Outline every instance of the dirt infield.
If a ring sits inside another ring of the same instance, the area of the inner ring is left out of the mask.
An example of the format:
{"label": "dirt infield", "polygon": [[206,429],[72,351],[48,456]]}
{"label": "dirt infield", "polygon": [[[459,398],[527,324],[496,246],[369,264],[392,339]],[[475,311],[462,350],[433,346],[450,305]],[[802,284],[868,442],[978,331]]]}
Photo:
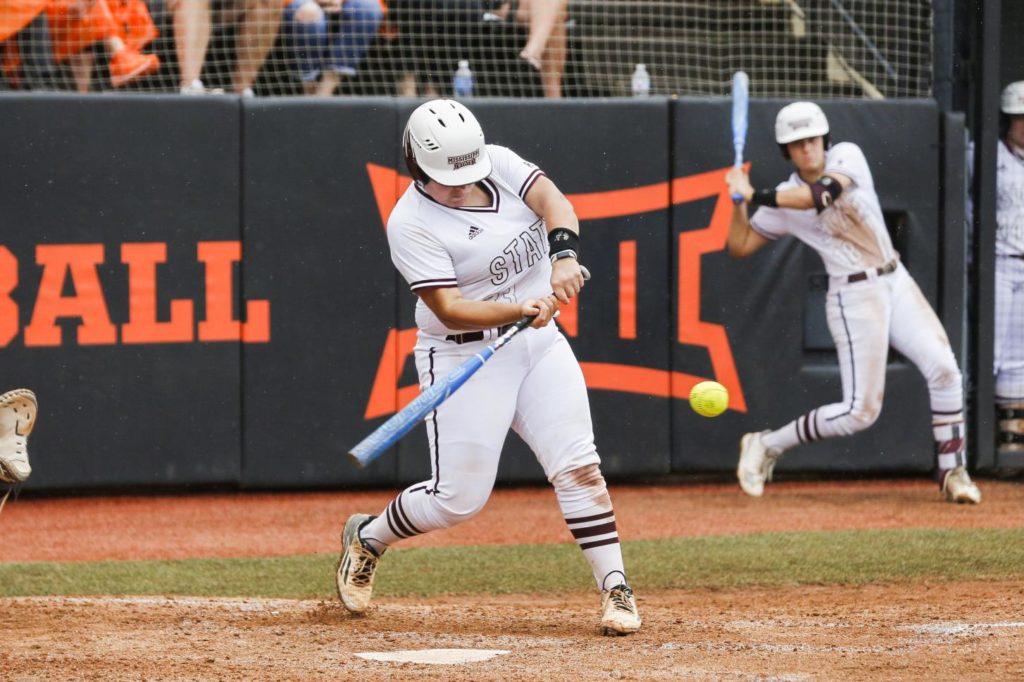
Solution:
{"label": "dirt infield", "polygon": [[[848,586],[811,586],[770,589],[664,591],[638,594],[645,625],[637,636],[612,640],[597,635],[597,596],[583,592],[570,595],[380,600],[368,617],[351,617],[334,602],[184,598],[17,598],[0,600],[0,678],[7,680],[410,680],[427,679],[480,680],[698,679],[703,680],[1024,679],[1024,581]],[[202,556],[254,556],[336,551],[340,523],[352,511],[378,512],[394,492],[350,494],[328,493],[17,500],[0,517],[6,538],[0,561],[80,560]],[[612,488],[621,534],[627,539],[781,530],[926,527],[1021,527],[1024,523],[1024,484],[983,481],[984,504],[976,508],[941,504],[933,486],[924,481],[776,484],[761,501],[744,497],[731,485]],[[418,539],[409,546],[571,541],[549,490],[499,490],[481,516],[458,528]],[[356,654],[430,649],[461,649],[507,651],[485,661],[446,665],[368,661]]]}
{"label": "dirt infield", "polygon": [[[839,589],[818,587],[712,592],[663,592],[641,598],[644,629],[634,637],[612,639],[599,636],[595,627],[596,607],[593,597],[453,599],[431,605],[390,598],[367,617],[352,618],[337,604],[295,601],[179,599],[8,599],[0,623],[13,638],[0,654],[4,679],[191,680],[538,680],[569,681],[620,679],[777,680],[911,680],[1020,679],[1024,672],[1022,657],[1024,583],[1003,584],[969,583],[890,587],[872,586]],[[510,652],[488,661],[460,665],[398,664],[363,660],[354,654],[427,648],[504,650]]]}

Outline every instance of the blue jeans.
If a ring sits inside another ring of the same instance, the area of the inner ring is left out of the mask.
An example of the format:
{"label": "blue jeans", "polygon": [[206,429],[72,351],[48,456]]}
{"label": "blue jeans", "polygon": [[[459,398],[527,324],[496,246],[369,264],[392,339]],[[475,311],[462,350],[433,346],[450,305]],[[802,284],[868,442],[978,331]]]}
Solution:
{"label": "blue jeans", "polygon": [[383,12],[378,0],[345,0],[340,12],[331,14],[325,12],[318,21],[308,22],[298,21],[295,16],[298,9],[306,3],[314,0],[293,0],[284,12],[287,29],[287,45],[294,61],[293,68],[304,82],[316,80],[322,71],[328,70],[347,75],[355,75],[360,61],[376,35],[383,16]]}

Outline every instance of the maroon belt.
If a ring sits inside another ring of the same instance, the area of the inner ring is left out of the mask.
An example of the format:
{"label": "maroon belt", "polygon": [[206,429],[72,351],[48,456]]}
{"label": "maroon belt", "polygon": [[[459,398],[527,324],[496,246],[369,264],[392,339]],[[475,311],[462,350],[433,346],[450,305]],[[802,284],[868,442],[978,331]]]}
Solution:
{"label": "maroon belt", "polygon": [[[447,341],[453,341],[460,345],[466,343],[483,340],[485,335],[485,331],[477,331],[473,332],[468,332],[460,334],[449,335],[445,336]],[[498,328],[497,331],[499,336],[505,332],[513,326],[511,323]]]}
{"label": "maroon belt", "polygon": [[873,271],[878,276],[883,276],[891,273],[896,270],[898,264],[898,260],[894,259],[888,263],[881,267],[876,268],[872,271],[863,271],[849,275],[847,279],[848,283],[854,283],[866,280],[870,277]]}

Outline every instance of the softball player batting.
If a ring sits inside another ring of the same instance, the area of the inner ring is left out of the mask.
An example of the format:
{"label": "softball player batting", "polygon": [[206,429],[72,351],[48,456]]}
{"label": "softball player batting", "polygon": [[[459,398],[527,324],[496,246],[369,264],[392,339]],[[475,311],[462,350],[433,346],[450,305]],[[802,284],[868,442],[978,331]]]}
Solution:
{"label": "softball player batting", "polygon": [[1004,133],[997,152],[996,257],[995,284],[995,333],[994,356],[995,389],[999,424],[1000,452],[1024,452],[1024,81],[1016,81],[1003,90],[1001,101],[1001,129]]}
{"label": "softball player batting", "polygon": [[[802,443],[853,434],[871,426],[881,413],[889,345],[911,360],[924,375],[929,389],[939,488],[947,501],[979,504],[982,495],[966,471],[962,377],[940,321],[901,262],[888,235],[866,158],[858,146],[847,141],[831,147],[829,124],[821,108],[810,102],[797,102],[784,107],[777,115],[774,134],[783,154],[796,167],[793,175],[774,189],[754,190],[743,168],[733,168],[726,177],[730,191],[744,198],[734,209],[727,242],[731,255],[745,258],[769,242],[791,234],[815,249],[824,262],[829,278],[826,308],[828,325],[836,345],[843,388],[842,402],[820,406],[778,429],[743,435],[737,474],[742,491],[758,498],[782,453]],[[757,209],[748,217],[748,205]]]}
{"label": "softball player batting", "polygon": [[397,203],[389,219],[387,231],[392,260],[417,297],[418,338],[414,353],[422,389],[488,344],[522,316],[537,315],[533,322],[425,419],[432,466],[432,478],[403,490],[378,517],[357,513],[347,520],[342,535],[342,551],[336,574],[338,593],[346,608],[356,613],[368,609],[375,570],[383,551],[397,541],[464,522],[483,509],[495,481],[501,449],[510,425],[532,448],[552,485],[567,525],[590,564],[601,596],[601,626],[604,634],[630,634],[642,625],[633,594],[626,580],[613,508],[599,465],[583,375],[568,343],[551,321],[559,305],[577,295],[585,282],[579,263],[579,222],[570,203],[540,170],[505,147],[485,144],[483,131],[472,113],[462,103],[435,99],[418,107],[409,118],[403,137],[405,160],[414,181]]}

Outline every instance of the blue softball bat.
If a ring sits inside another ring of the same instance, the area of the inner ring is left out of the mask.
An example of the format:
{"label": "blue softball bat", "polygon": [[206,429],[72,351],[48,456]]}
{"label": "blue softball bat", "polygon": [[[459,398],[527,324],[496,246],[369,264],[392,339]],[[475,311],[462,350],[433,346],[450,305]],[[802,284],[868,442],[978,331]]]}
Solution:
{"label": "blue softball bat", "polygon": [[349,451],[348,455],[353,464],[361,469],[373,461],[404,436],[417,424],[465,383],[498,350],[532,322],[534,316],[527,316],[522,318],[491,344],[466,360],[422,393]]}
{"label": "blue softball bat", "polygon": [[[415,399],[399,411],[348,452],[349,459],[357,467],[362,468],[377,458],[404,436],[418,423],[447,399],[490,359],[494,353],[508,343],[517,334],[530,325],[535,316],[524,316],[496,340],[465,361],[423,392]],[[590,272],[580,264],[584,279],[590,280]]]}
{"label": "blue softball bat", "polygon": [[[735,154],[734,167],[742,167],[744,149],[748,126],[749,90],[749,80],[747,74],[741,70],[734,74],[732,82],[732,115],[731,119],[732,139]],[[734,193],[731,198],[736,205],[744,200],[740,194]]]}

